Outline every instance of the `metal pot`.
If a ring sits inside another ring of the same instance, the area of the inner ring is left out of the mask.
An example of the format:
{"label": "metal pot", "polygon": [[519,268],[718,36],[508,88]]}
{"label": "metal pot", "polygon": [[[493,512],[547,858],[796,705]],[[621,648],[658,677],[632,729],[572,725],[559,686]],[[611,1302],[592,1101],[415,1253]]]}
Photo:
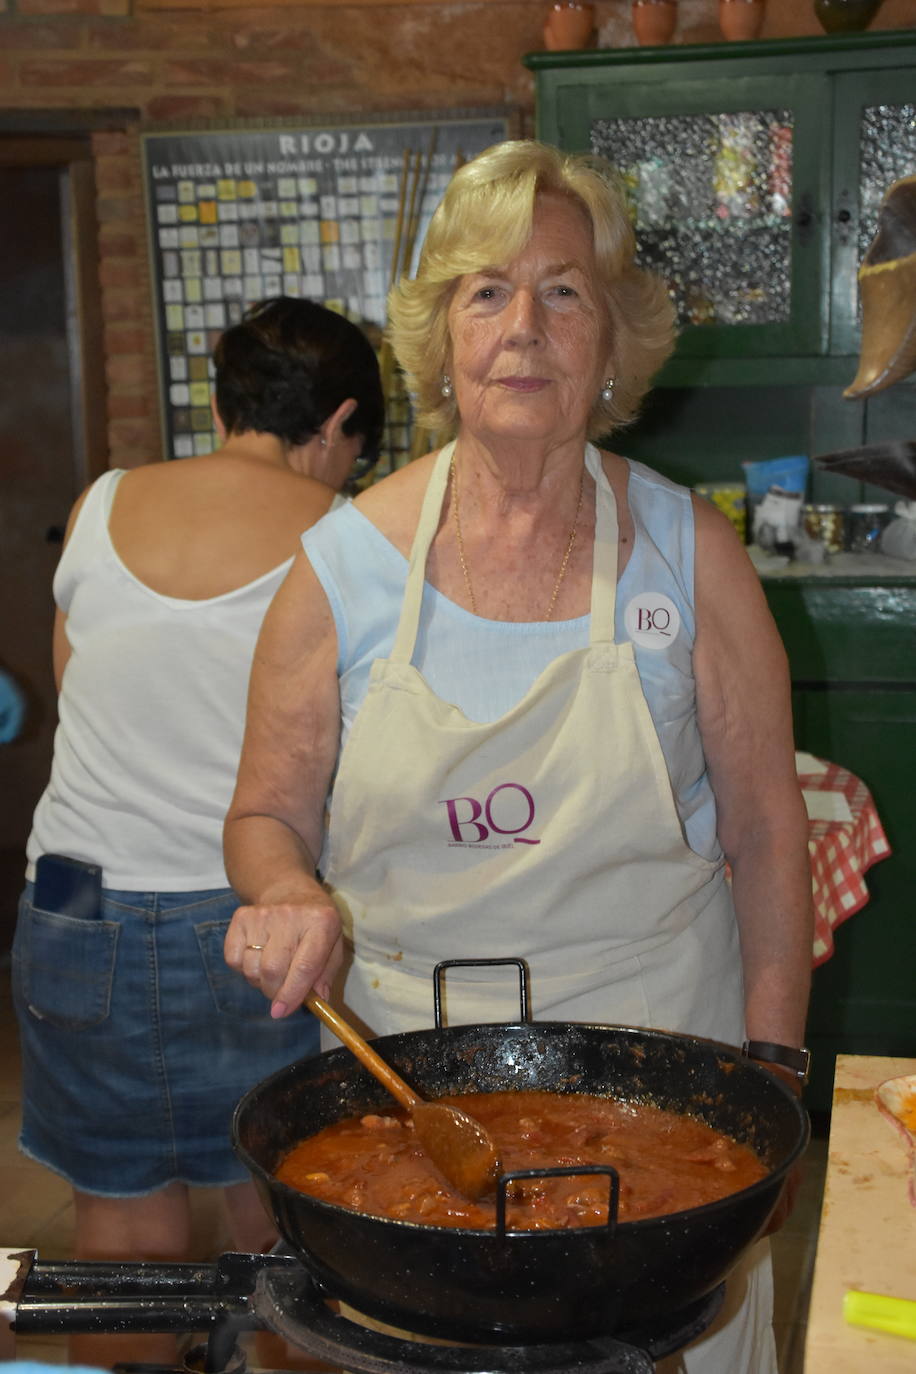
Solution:
{"label": "metal pot", "polygon": [[276,1181],[272,1170],[294,1143],[337,1120],[392,1105],[384,1089],[342,1048],[291,1065],[250,1090],[236,1108],[232,1130],[234,1148],[249,1169],[281,1234],[328,1293],[372,1317],[418,1333],[463,1341],[541,1342],[628,1329],[681,1309],[714,1289],[763,1230],[777,1202],[785,1176],[808,1144],[808,1117],[791,1092],[766,1071],[724,1044],[651,1030],[552,1022],[447,1027],[382,1037],[372,1044],[423,1095],[536,1089],[606,1095],[694,1115],[753,1148],[770,1170],[763,1180],[718,1202],[657,1218],[557,1231],[466,1230],[432,1227],[359,1213],[309,1197]]}

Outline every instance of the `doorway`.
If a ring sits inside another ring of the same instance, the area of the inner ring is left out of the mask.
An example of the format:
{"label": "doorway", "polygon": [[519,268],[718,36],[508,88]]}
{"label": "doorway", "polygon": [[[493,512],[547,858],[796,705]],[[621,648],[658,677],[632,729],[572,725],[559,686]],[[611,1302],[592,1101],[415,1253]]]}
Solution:
{"label": "doorway", "polygon": [[24,850],[34,806],[48,778],[56,717],[56,694],[51,666],[52,582],[69,508],[86,482],[106,467],[104,386],[92,154],[89,136],[3,135],[0,122],[0,447],[3,479],[0,511],[0,664],[15,680],[28,702],[25,724],[17,740],[0,745],[0,957],[9,952],[24,869]]}

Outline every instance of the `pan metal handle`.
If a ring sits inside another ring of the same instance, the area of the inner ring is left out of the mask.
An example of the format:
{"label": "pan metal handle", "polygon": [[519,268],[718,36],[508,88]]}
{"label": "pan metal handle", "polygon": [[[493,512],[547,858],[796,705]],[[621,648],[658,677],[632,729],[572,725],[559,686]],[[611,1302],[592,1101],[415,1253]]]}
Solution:
{"label": "pan metal handle", "polygon": [[[507,1233],[506,1220],[506,1194],[508,1185],[518,1180],[599,1175],[606,1177],[609,1183],[609,1198],[607,1219],[603,1226],[611,1235],[615,1234],[618,1220],[620,1181],[618,1172],[612,1165],[581,1165],[512,1171],[501,1174],[497,1183],[496,1214],[496,1229],[499,1237],[504,1239]],[[598,1229],[594,1228],[575,1228],[580,1229]]]}
{"label": "pan metal handle", "polygon": [[511,965],[517,967],[519,979],[520,1021],[530,1023],[530,973],[527,962],[520,958],[506,958],[480,958],[443,960],[435,965],[433,974],[434,982],[434,1007],[435,1029],[442,1029],[442,995],[444,972],[450,968],[463,967],[485,967]]}

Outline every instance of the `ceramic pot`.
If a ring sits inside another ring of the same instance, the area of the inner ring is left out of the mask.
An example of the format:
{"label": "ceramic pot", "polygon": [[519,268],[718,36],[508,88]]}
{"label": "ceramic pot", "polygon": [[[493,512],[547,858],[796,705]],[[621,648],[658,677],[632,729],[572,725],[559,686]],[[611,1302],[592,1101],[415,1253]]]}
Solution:
{"label": "ceramic pot", "polygon": [[640,45],[662,45],[668,43],[674,34],[677,25],[678,11],[677,0],[633,0],[632,11],[632,20],[634,32]]}
{"label": "ceramic pot", "polygon": [[751,40],[757,37],[762,27],[765,15],[765,0],[719,0],[719,25],[723,38],[729,41]]}
{"label": "ceramic pot", "polygon": [[577,49],[589,46],[594,38],[594,5],[590,3],[581,3],[577,0],[558,0],[551,7],[543,28],[543,38],[545,47],[552,51]]}
{"label": "ceramic pot", "polygon": [[814,0],[814,13],[826,32],[860,31],[866,29],[880,10],[883,0]]}

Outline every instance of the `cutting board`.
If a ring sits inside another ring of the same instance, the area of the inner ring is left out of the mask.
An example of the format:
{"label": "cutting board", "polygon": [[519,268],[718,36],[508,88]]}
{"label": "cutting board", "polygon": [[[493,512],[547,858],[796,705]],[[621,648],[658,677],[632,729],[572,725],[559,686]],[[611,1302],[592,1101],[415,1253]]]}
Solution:
{"label": "cutting board", "polygon": [[916,1300],[916,1211],[908,1197],[909,1162],[904,1140],[880,1114],[874,1100],[874,1088],[885,1079],[916,1072],[916,1059],[837,1055],[824,1198],[816,1254],[805,1347],[804,1374],[913,1374],[916,1369],[916,1341],[850,1326],[843,1320],[843,1296],[850,1288]]}

